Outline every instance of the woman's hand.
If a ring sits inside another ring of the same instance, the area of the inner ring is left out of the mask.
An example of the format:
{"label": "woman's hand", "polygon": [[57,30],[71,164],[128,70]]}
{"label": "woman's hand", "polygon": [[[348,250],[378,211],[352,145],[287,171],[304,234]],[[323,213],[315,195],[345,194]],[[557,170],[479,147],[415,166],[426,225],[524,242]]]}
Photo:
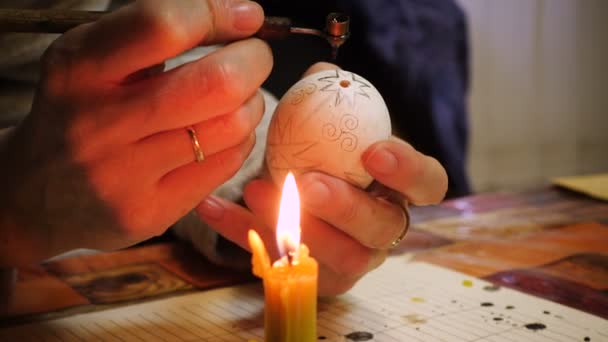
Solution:
{"label": "woman's hand", "polygon": [[[364,275],[382,263],[394,241],[399,239],[409,224],[403,211],[408,202],[418,205],[434,204],[442,200],[447,190],[447,176],[445,171],[435,159],[424,155],[397,137],[371,145],[363,154],[362,161],[367,170],[384,189],[388,189],[382,196],[356,188],[343,180],[322,173],[312,172],[302,175],[297,180],[303,207],[301,222],[303,242],[308,246],[320,265],[319,291],[320,295],[335,295],[347,291]],[[250,211],[235,204],[215,197],[210,197],[198,207],[198,214],[221,234],[247,249],[247,231],[253,227],[259,232],[270,252],[276,256],[275,229],[281,192],[272,182],[265,180],[254,180],[246,187],[244,197]],[[325,64],[317,64],[311,68],[310,73],[336,66]]]}
{"label": "woman's hand", "polygon": [[[264,103],[258,90],[272,68],[272,56],[267,44],[257,39],[246,39],[228,45],[198,60],[162,73],[163,62],[197,45],[232,41],[253,35],[263,23],[263,10],[252,1],[234,0],[140,0],[105,16],[97,22],[80,26],[61,36],[48,50],[43,59],[43,72],[31,113],[0,149],[0,183],[2,190],[0,194],[0,265],[15,265],[40,260],[70,249],[79,247],[112,249],[130,245],[161,233],[236,172],[254,144],[254,130],[263,113]],[[206,159],[197,164],[186,128],[194,126]]]}

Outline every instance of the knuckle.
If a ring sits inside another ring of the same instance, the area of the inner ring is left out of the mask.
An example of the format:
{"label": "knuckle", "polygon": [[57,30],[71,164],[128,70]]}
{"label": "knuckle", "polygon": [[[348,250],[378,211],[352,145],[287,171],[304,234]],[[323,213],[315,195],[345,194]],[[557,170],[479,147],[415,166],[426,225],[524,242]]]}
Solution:
{"label": "knuckle", "polygon": [[369,248],[359,245],[353,249],[356,250],[348,252],[349,257],[342,260],[338,266],[339,267],[336,272],[348,278],[357,277],[362,275],[368,272],[370,264],[372,260],[372,252]]}
{"label": "knuckle", "polygon": [[409,186],[416,184],[423,177],[425,169],[424,166],[424,158],[420,158],[421,154],[415,151],[415,157],[409,158],[408,162],[408,166],[410,175],[411,176],[407,178],[412,181],[410,182]]}
{"label": "knuckle", "polygon": [[356,220],[358,215],[359,207],[358,200],[357,202],[356,196],[348,196],[340,213],[340,217],[344,224],[348,225]]}
{"label": "knuckle", "polygon": [[210,84],[214,84],[216,88],[216,91],[220,92],[221,96],[227,99],[233,99],[242,102],[251,94],[247,94],[246,83],[241,77],[238,66],[233,63],[231,63],[229,59],[225,59],[216,63],[214,68],[211,68],[208,78],[210,78]]}
{"label": "knuckle", "polygon": [[206,7],[207,14],[205,17],[208,19],[205,21],[207,34],[210,36],[213,36],[217,27],[221,26],[222,13],[228,13],[229,9],[229,3],[225,1],[221,0],[210,0],[203,2]]}
{"label": "knuckle", "polygon": [[241,145],[235,147],[225,151],[216,154],[214,160],[215,168],[224,172],[229,175],[234,175],[238,171],[245,159],[244,154],[240,151],[245,148]]}
{"label": "knuckle", "polygon": [[248,106],[248,110],[247,114],[252,115],[252,120],[253,129],[255,129],[261,121],[265,113],[266,109],[266,105],[264,95],[258,90],[255,94],[249,101]]}
{"label": "knuckle", "polygon": [[42,72],[41,85],[46,91],[53,92],[60,94],[64,93],[69,87],[72,80],[72,73],[75,71],[78,64],[78,59],[76,49],[71,46],[67,43],[65,38],[61,37],[52,43],[45,51],[41,59],[41,70]]}
{"label": "knuckle", "polygon": [[173,1],[142,1],[137,3],[139,7],[137,12],[143,25],[154,34],[155,40],[161,44],[168,44],[172,46],[180,46],[187,41],[190,35],[188,28],[184,23],[183,19],[179,12],[179,8]]}
{"label": "knuckle", "polygon": [[236,143],[241,142],[251,134],[254,128],[250,119],[249,120],[250,113],[248,113],[247,108],[242,107],[236,111],[221,118],[220,121],[221,131],[228,135]]}
{"label": "knuckle", "polygon": [[252,44],[252,48],[255,53],[250,54],[255,57],[254,61],[259,67],[255,69],[255,72],[260,74],[265,79],[271,73],[274,62],[274,58],[273,54],[272,49],[269,44],[265,41],[261,39],[257,38],[252,38],[248,41]]}

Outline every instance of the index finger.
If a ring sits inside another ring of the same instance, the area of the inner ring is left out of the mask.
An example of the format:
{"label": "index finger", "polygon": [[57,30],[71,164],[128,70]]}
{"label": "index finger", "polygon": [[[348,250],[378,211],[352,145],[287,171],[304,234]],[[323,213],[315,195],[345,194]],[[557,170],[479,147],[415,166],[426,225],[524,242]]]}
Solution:
{"label": "index finger", "polygon": [[263,23],[263,10],[257,3],[247,0],[186,0],[174,1],[152,0],[139,0],[103,17],[95,23],[84,25],[66,34],[62,39],[75,39],[81,55],[76,57],[86,63],[96,67],[96,73],[109,81],[120,81],[134,72],[163,62],[199,44],[210,44],[247,37],[255,33]]}

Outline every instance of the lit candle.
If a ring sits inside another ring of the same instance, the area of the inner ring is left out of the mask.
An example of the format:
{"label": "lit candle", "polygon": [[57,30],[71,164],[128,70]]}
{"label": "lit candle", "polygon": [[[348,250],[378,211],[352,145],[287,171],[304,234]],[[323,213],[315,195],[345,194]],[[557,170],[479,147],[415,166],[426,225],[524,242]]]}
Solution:
{"label": "lit candle", "polygon": [[249,230],[249,242],[252,252],[253,273],[263,279],[265,298],[265,342],[309,342],[317,340],[316,331],[317,297],[318,263],[309,254],[309,250],[305,245],[300,243],[300,209],[299,198],[294,176],[290,173],[286,178],[283,188],[276,234],[278,248],[282,257],[271,265],[270,259],[263,243],[258,234],[254,230]]}

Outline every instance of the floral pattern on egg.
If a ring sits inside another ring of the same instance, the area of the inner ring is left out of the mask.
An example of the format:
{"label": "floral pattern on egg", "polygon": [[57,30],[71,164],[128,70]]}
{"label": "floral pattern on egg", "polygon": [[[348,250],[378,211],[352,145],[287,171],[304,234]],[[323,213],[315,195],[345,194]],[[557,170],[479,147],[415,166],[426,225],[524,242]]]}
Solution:
{"label": "floral pattern on egg", "polygon": [[343,179],[362,188],[366,187],[374,180],[365,170],[361,162],[361,155],[372,143],[390,138],[391,126],[388,110],[382,97],[371,83],[355,73],[342,70],[327,70],[310,75],[302,79],[291,87],[279,102],[269,127],[266,154],[266,163],[275,184],[282,184],[287,172],[292,171],[296,175],[309,171],[320,171]]}

